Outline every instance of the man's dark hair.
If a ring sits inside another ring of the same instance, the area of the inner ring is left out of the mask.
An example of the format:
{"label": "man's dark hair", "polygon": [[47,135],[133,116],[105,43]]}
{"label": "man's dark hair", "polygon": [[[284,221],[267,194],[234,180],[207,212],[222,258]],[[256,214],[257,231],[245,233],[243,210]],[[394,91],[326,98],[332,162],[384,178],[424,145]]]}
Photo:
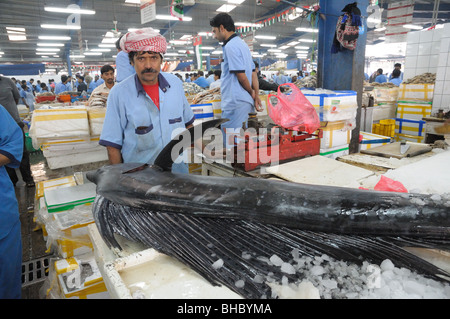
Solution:
{"label": "man's dark hair", "polygon": [[84,76],[79,75],[81,76],[77,77],[82,80],[83,82],[84,80]]}
{"label": "man's dark hair", "polygon": [[68,76],[66,75],[61,75],[61,82],[66,82],[68,80]]}
{"label": "man's dark hair", "polygon": [[114,68],[110,65],[109,64],[102,66],[102,67],[100,71],[101,71],[101,74],[108,73],[106,72],[113,71],[114,73]]}
{"label": "man's dark hair", "polygon": [[394,67],[398,67],[401,68],[401,63],[396,63],[395,62]]}
{"label": "man's dark hair", "polygon": [[45,88],[46,86],[46,84],[45,83],[41,83],[40,86],[41,88]]}
{"label": "man's dark hair", "polygon": [[225,13],[220,13],[210,20],[210,26],[219,28],[221,24],[228,31],[236,31],[234,22],[232,18],[229,14]]}
{"label": "man's dark hair", "polygon": [[392,77],[395,78],[396,78],[400,77],[401,73],[402,72],[398,69],[394,69],[392,73]]}
{"label": "man's dark hair", "polygon": [[200,70],[198,72],[199,77],[200,76],[204,76],[204,72]]}
{"label": "man's dark hair", "polygon": [[376,71],[380,74],[383,74],[383,69],[380,68]]}
{"label": "man's dark hair", "polygon": [[220,70],[215,70],[213,71],[214,75],[218,76],[219,80],[221,77],[221,75],[222,71]]}

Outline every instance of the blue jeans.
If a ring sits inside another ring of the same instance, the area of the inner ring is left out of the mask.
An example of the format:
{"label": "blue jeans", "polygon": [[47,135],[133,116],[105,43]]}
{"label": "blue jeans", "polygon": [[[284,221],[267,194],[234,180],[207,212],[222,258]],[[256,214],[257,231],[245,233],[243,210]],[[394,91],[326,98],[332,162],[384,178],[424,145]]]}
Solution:
{"label": "blue jeans", "polygon": [[221,118],[223,119],[225,118],[230,120],[222,124],[221,126],[224,137],[224,145],[227,149],[233,146],[233,144],[231,141],[227,141],[226,133],[224,129],[228,129],[230,133],[233,129],[238,135],[239,129],[243,127],[243,122],[245,122],[245,127],[247,127],[248,113],[255,112],[253,105],[254,104],[243,102],[242,101],[241,106],[232,110],[222,110]]}

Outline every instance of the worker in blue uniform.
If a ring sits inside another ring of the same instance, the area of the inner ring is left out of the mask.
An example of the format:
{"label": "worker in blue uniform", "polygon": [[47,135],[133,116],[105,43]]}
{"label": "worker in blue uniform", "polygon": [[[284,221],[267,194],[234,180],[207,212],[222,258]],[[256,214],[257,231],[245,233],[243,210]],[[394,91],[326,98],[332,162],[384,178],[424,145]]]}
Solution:
{"label": "worker in blue uniform", "polygon": [[237,135],[244,123],[246,127],[249,113],[254,112],[255,109],[260,112],[262,111],[261,101],[259,97],[259,85],[254,63],[248,46],[235,32],[235,25],[231,16],[226,13],[220,13],[210,20],[210,25],[215,38],[220,42],[223,42],[223,61],[221,64],[222,71],[221,76],[221,99],[222,117],[230,120],[222,125],[225,134],[224,145],[227,148],[232,148],[234,143],[233,135]]}
{"label": "worker in blue uniform", "polygon": [[13,184],[5,168],[5,167],[18,168],[21,162],[23,151],[23,137],[22,130],[6,109],[0,104],[0,204],[0,299],[21,299],[21,275],[22,253],[21,226],[19,217],[18,204],[15,193]]}
{"label": "worker in blue uniform", "polygon": [[375,78],[374,82],[380,83],[384,83],[387,82],[387,77],[383,74],[383,70],[381,68],[377,70],[377,76]]}
{"label": "worker in blue uniform", "polygon": [[[157,156],[176,134],[192,126],[195,116],[185,96],[182,81],[176,76],[170,73],[160,72],[167,46],[166,39],[152,28],[145,28],[128,33],[121,39],[121,47],[124,52],[128,52],[130,61],[135,69],[135,75],[128,77],[113,87],[109,93],[105,118],[99,144],[107,147],[109,162],[113,164],[132,162],[153,164]],[[186,161],[180,161],[176,158],[172,167],[172,172],[181,173],[188,173],[188,166]]]}

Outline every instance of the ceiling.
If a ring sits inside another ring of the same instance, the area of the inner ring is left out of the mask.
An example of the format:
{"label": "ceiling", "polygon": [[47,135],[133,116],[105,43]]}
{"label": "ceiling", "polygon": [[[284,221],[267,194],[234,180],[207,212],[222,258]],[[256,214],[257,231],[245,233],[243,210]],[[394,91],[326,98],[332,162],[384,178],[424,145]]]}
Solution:
{"label": "ceiling", "polygon": [[[68,54],[77,55],[86,51],[86,47],[90,50],[97,48],[107,32],[117,28],[118,32],[126,33],[129,28],[152,27],[160,30],[167,40],[178,40],[184,35],[196,35],[200,32],[210,32],[209,20],[219,12],[215,12],[227,0],[196,0],[194,6],[184,6],[185,16],[191,17],[193,21],[170,21],[157,19],[142,25],[139,5],[126,3],[122,0],[0,0],[0,52],[4,52],[0,58],[0,64],[11,63],[36,63],[41,62],[64,63]],[[272,25],[257,29],[254,34],[277,36],[275,40],[257,40],[252,42],[254,51],[261,53],[268,53],[267,57],[275,58],[274,53],[266,51],[269,47],[262,47],[261,44],[275,44],[279,47],[300,39],[311,39],[315,34],[296,31],[296,27],[308,27],[309,23],[305,17],[299,17],[294,20],[285,19],[275,20]],[[300,6],[308,6],[316,4],[318,0],[285,1],[261,0],[259,6],[256,0],[245,0],[229,13],[236,22],[256,22],[270,18],[292,7],[293,2]],[[67,7],[72,4],[77,4],[83,9],[95,10],[95,15],[80,15],[81,30],[43,29],[40,24],[65,24],[70,14],[44,11],[45,6]],[[69,41],[55,41],[63,44],[57,53],[58,57],[52,55],[42,57],[36,53],[37,43],[48,42],[37,38],[43,35],[62,35],[71,37]],[[433,16],[434,1],[416,0],[412,23],[430,27]],[[72,58],[72,63],[82,62],[86,65],[101,65],[113,62],[116,48],[108,48],[112,51],[104,52],[100,55],[81,58]],[[450,22],[450,0],[440,0],[437,23]],[[25,27],[27,39],[23,41],[10,41],[5,27]],[[156,15],[168,15],[172,0],[156,0]],[[384,34],[369,28],[367,35],[367,44],[381,43],[380,37]],[[218,42],[210,36],[202,36],[203,46],[210,46],[221,50]],[[173,46],[168,52],[184,54],[178,50],[192,50],[192,43],[179,46]],[[380,7],[385,9],[394,0],[378,0]],[[291,58],[295,57],[295,50],[292,46],[284,51]],[[192,59],[192,57],[175,56],[171,59]],[[386,9],[382,14],[382,21],[386,20]],[[299,45],[312,47],[307,42]]]}

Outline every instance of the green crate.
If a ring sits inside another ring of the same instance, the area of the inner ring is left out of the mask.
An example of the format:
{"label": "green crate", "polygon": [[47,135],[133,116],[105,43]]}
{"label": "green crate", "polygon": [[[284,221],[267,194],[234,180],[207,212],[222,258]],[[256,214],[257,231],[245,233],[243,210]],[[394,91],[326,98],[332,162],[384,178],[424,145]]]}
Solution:
{"label": "green crate", "polygon": [[30,136],[29,138],[29,133],[25,133],[26,141],[25,139],[26,148],[29,152],[33,152],[40,151],[40,149],[35,149],[32,144],[32,140]]}

